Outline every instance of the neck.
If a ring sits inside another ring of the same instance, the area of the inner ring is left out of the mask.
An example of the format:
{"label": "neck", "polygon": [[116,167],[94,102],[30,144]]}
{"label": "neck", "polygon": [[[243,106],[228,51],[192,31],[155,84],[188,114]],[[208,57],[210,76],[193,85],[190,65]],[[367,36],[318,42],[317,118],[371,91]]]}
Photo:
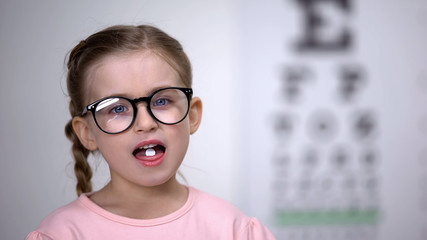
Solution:
{"label": "neck", "polygon": [[169,180],[162,184],[153,186],[143,186],[135,184],[124,183],[119,179],[113,179],[105,186],[106,190],[110,192],[111,195],[118,196],[122,199],[125,198],[131,201],[142,201],[146,202],[154,198],[160,198],[176,194],[183,187],[176,179],[173,175]]}
{"label": "neck", "polygon": [[174,176],[163,184],[155,186],[146,186],[123,184],[113,179],[102,189],[91,196],[92,201],[108,211],[126,217],[142,219],[149,219],[164,216],[177,210],[184,205],[187,200],[188,195],[187,188],[179,183]]}

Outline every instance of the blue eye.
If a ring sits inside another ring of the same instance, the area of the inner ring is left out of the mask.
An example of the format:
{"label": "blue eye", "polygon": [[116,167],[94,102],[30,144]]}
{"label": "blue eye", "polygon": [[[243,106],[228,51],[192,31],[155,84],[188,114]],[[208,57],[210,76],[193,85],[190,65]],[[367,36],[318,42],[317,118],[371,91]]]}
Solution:
{"label": "blue eye", "polygon": [[154,106],[162,106],[167,105],[169,101],[166,99],[158,99],[154,102]]}
{"label": "blue eye", "polygon": [[120,105],[119,106],[115,106],[115,107],[111,109],[112,112],[118,114],[122,113],[128,110],[127,107]]}

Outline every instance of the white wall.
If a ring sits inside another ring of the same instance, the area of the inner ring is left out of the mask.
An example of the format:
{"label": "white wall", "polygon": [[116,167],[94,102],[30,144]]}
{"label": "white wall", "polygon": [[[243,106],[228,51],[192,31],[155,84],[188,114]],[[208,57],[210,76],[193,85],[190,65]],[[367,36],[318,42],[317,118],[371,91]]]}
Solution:
{"label": "white wall", "polygon": [[[195,0],[179,1],[168,0],[146,1],[137,0],[131,1],[55,1],[51,0],[37,1],[16,1],[9,0],[0,2],[0,110],[0,183],[0,239],[23,239],[29,231],[33,230],[49,212],[75,198],[73,169],[70,151],[70,144],[63,133],[63,127],[69,118],[64,77],[65,69],[63,64],[66,53],[80,40],[96,31],[113,24],[152,24],[162,29],[179,40],[183,45],[193,64],[195,95],[201,96],[204,103],[204,114],[201,128],[192,138],[190,148],[182,170],[190,184],[208,192],[231,201],[234,200],[232,188],[233,178],[233,121],[230,105],[232,94],[235,64],[233,7],[232,2],[224,0],[216,1],[199,1]],[[100,165],[95,181],[98,187],[105,183],[107,174],[100,158],[93,161]]]}

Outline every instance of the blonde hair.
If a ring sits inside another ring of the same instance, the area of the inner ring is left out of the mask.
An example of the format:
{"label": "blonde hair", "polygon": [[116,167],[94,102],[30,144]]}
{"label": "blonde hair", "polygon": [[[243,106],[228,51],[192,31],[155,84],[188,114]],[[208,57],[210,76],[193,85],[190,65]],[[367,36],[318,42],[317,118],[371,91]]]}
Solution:
{"label": "blonde hair", "polygon": [[[178,74],[181,80],[186,87],[191,87],[192,83],[192,77],[191,64],[181,45],[178,41],[159,29],[152,26],[144,25],[135,26],[123,25],[117,25],[105,29],[98,32],[79,42],[69,53],[67,64],[68,71],[67,76],[67,88],[70,99],[69,106],[69,110],[72,118],[80,116],[85,106],[84,98],[85,94],[84,84],[88,69],[105,57],[114,54],[138,51],[150,50],[166,61]],[[82,145],[73,129],[71,118],[65,127],[65,133],[67,137],[72,143],[72,151],[75,162],[74,167],[75,176],[77,178],[76,191],[78,195],[92,191],[92,171],[87,159],[90,151]]]}

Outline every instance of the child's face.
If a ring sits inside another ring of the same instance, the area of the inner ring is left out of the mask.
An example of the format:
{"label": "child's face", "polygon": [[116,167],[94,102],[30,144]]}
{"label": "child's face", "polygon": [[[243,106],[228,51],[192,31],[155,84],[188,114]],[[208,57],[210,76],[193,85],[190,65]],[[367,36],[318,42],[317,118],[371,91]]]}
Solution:
{"label": "child's face", "polygon": [[[189,135],[196,131],[200,122],[201,114],[201,102],[199,98],[192,98],[189,115],[181,122],[175,125],[165,125],[158,122],[149,115],[146,107],[146,103],[142,102],[137,105],[138,111],[134,124],[127,131],[117,134],[108,134],[101,131],[96,125],[91,114],[87,114],[84,118],[78,117],[73,120],[75,130],[84,146],[90,150],[99,150],[109,165],[112,181],[118,183],[134,184],[142,186],[154,186],[162,184],[174,177],[185,156],[189,142]],[[87,96],[86,105],[102,98],[110,96],[122,96],[132,99],[148,96],[158,89],[168,87],[185,87],[179,78],[175,70],[157,55],[149,51],[135,53],[109,56],[88,70],[86,81]],[[153,147],[148,151],[141,151],[137,149],[146,147]]]}

